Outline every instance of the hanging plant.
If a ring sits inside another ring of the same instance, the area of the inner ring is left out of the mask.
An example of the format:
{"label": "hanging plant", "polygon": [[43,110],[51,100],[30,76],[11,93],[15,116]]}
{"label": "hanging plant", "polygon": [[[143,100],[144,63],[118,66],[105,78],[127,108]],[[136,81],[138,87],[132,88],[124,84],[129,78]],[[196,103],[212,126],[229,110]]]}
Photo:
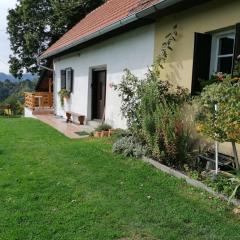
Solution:
{"label": "hanging plant", "polygon": [[69,99],[70,97],[70,91],[69,91],[65,89],[61,89],[58,93],[59,97],[60,96],[61,105],[63,108],[64,104],[64,99]]}

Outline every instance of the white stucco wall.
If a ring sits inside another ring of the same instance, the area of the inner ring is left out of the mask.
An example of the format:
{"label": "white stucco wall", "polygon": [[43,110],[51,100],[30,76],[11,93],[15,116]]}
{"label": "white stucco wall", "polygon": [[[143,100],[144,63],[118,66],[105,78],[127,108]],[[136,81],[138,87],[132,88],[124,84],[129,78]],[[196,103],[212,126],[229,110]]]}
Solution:
{"label": "white stucco wall", "polygon": [[24,117],[29,118],[36,118],[33,114],[33,110],[30,109],[26,107],[24,107]]}
{"label": "white stucco wall", "polygon": [[[107,71],[106,98],[106,105],[105,116],[106,122],[110,124],[115,128],[126,128],[126,122],[122,117],[120,112],[121,100],[118,95],[118,94],[111,86],[111,84],[117,84],[121,81],[123,74],[123,70],[126,68],[130,69],[136,76],[143,77],[146,72],[148,67],[153,63],[154,55],[154,44],[155,32],[154,25],[148,25],[123,34],[82,50],[74,54],[59,58],[54,60],[55,77],[54,82],[55,85],[54,90],[55,110],[57,115],[65,116],[65,111],[72,111],[87,116],[87,120],[91,120],[91,69],[97,68],[102,66],[106,67]],[[60,71],[71,66],[74,70],[74,89],[68,104],[65,104],[64,109],[61,106],[59,97],[57,93],[60,89],[61,84],[60,79]]]}

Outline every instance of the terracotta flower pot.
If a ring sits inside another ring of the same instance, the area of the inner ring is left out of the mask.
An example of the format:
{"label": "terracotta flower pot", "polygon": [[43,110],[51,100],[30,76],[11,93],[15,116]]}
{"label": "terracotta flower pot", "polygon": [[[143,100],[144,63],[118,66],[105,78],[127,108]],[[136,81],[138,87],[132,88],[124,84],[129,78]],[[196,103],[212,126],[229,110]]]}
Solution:
{"label": "terracotta flower pot", "polygon": [[110,129],[108,133],[108,135],[110,138],[113,134],[115,130],[114,129]]}
{"label": "terracotta flower pot", "polygon": [[83,116],[79,116],[78,119],[80,123],[80,125],[84,125],[85,117],[86,116],[81,115]]}
{"label": "terracotta flower pot", "polygon": [[109,131],[102,131],[101,133],[101,137],[108,137]]}
{"label": "terracotta flower pot", "polygon": [[102,132],[98,131],[95,131],[94,133],[94,137],[99,138],[101,137]]}

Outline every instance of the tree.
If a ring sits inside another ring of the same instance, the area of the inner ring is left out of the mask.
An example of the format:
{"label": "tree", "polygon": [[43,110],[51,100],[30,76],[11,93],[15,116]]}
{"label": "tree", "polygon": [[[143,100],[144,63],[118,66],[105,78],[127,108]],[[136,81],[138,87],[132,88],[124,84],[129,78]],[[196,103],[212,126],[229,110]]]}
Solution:
{"label": "tree", "polygon": [[[25,80],[13,82],[14,81],[6,80],[0,83],[0,105],[10,104],[14,114],[19,115],[21,115],[23,112],[24,96],[24,92],[32,92],[35,88],[37,81],[37,79],[33,80]],[[0,116],[2,113],[2,111],[0,111]]]}
{"label": "tree", "polygon": [[196,119],[197,123],[198,130],[204,135],[213,139],[220,142],[231,142],[233,146],[233,150],[235,159],[235,164],[237,169],[240,169],[240,163],[238,159],[238,156],[236,147],[236,143],[240,143],[240,101],[239,103],[240,95],[240,81],[230,77],[222,80],[218,83],[212,84],[204,88],[199,98],[199,112]]}
{"label": "tree", "polygon": [[66,1],[52,0],[19,0],[15,8],[10,10],[7,17],[8,23],[7,29],[10,39],[11,49],[14,53],[10,57],[9,63],[10,65],[10,72],[16,77],[21,77],[24,70],[33,73],[38,73],[37,59],[38,55],[42,53],[51,45],[55,42],[67,31],[91,11],[103,3],[106,0],[70,0]]}

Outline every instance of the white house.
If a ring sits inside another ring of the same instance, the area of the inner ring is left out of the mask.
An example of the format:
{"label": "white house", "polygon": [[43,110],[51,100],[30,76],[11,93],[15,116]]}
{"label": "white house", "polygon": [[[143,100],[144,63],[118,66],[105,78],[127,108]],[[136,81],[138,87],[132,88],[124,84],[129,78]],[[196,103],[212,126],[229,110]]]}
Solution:
{"label": "white house", "polygon": [[[86,116],[87,120],[101,119],[105,117],[105,121],[116,128],[123,128],[126,126],[120,112],[121,99],[113,88],[113,84],[117,84],[121,81],[123,74],[123,70],[127,68],[140,77],[146,73],[147,67],[152,64],[154,56],[154,26],[151,24],[120,35],[67,55],[54,58],[54,96],[55,112],[57,115],[64,116],[66,111],[74,112]],[[64,87],[71,91],[71,98],[66,102],[64,107],[61,106],[60,99],[57,93]],[[61,74],[66,74],[66,84],[62,84]]]}
{"label": "white house", "polygon": [[[179,27],[179,36],[173,52],[169,57],[162,72],[162,78],[186,87],[194,93],[200,91],[200,81],[208,78],[214,72],[218,71],[233,74],[235,62],[240,53],[240,19],[239,15],[240,1],[235,0],[113,0],[110,0],[89,14],[41,55],[40,59],[47,59],[49,65],[53,70],[53,88],[48,73],[43,75],[39,82],[37,90],[41,92],[26,94],[25,103],[25,115],[29,116],[33,113],[27,109],[33,109],[40,104],[54,109],[56,115],[66,117],[66,112],[71,112],[85,116],[87,122],[94,120],[104,120],[115,128],[126,128],[126,121],[122,118],[120,110],[121,99],[112,86],[120,82],[125,68],[130,69],[136,76],[143,77],[147,69],[153,62],[159,52],[166,36],[176,23]],[[62,108],[58,92],[62,89],[68,89],[71,93],[70,98]]]}
{"label": "white house", "polygon": [[[155,2],[160,2],[155,0],[148,1],[136,0],[110,0],[101,6],[88,15],[75,26],[54,44],[41,56],[41,59],[51,59],[53,62],[54,75],[53,73],[53,101],[54,111],[56,115],[66,117],[66,112],[70,112],[85,116],[86,122],[104,119],[106,123],[110,124],[115,128],[126,128],[126,122],[123,118],[120,111],[121,99],[115,90],[112,85],[120,83],[123,76],[124,69],[129,68],[136,76],[143,77],[148,67],[152,65],[154,58],[155,25],[153,20],[140,15],[151,8]],[[66,89],[71,92],[70,97],[62,107],[60,99],[58,94],[61,89]]]}

